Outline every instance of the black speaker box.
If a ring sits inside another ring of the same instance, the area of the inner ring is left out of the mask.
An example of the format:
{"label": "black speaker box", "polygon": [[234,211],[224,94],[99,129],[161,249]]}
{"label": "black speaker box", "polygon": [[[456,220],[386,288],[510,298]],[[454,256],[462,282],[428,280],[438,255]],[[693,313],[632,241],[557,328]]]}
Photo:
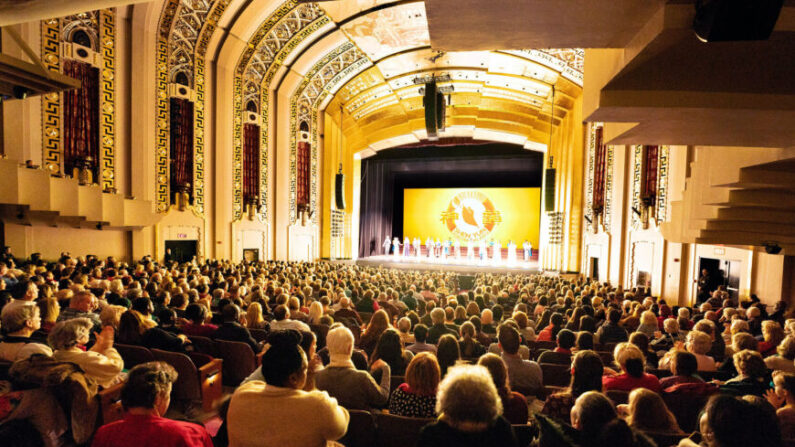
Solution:
{"label": "black speaker box", "polygon": [[735,41],[764,40],[769,38],[774,28],[783,5],[783,0],[696,0],[696,14],[693,24],[693,28],[697,36],[702,40],[708,42]]}
{"label": "black speaker box", "polygon": [[545,175],[544,194],[544,208],[546,212],[550,212],[555,210],[555,195],[556,173],[556,169],[546,169]]}
{"label": "black speaker box", "polygon": [[345,208],[344,180],[344,174],[340,173],[335,174],[335,205],[338,210],[344,210]]}

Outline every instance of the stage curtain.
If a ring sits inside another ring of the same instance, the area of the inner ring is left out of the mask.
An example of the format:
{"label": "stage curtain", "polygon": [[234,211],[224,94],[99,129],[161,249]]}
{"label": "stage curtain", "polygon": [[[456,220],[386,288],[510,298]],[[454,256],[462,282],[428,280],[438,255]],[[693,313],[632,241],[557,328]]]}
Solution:
{"label": "stage curtain", "polygon": [[180,98],[170,98],[170,172],[171,200],[174,201],[174,193],[185,188],[192,201],[193,161],[193,124],[194,114],[193,103],[188,100]]}
{"label": "stage curtain", "polygon": [[596,128],[595,137],[594,172],[593,175],[593,197],[592,204],[593,208],[599,212],[603,209],[605,199],[604,195],[605,191],[606,157],[607,149],[603,139],[603,128]]}
{"label": "stage curtain", "polygon": [[644,153],[644,162],[643,166],[644,172],[641,196],[642,198],[650,200],[656,198],[657,186],[658,156],[658,146],[653,145],[643,147]]}
{"label": "stage curtain", "polygon": [[[403,191],[407,188],[448,187],[540,187],[543,167],[543,154],[510,145],[491,143],[477,146],[463,146],[458,149],[428,147],[404,149],[391,149],[361,161],[359,249],[359,258],[378,254],[386,236],[403,238]],[[424,241],[427,235],[406,235],[412,238],[418,236]]]}
{"label": "stage curtain", "polygon": [[81,81],[81,88],[68,90],[63,93],[64,101],[64,121],[63,125],[64,137],[63,155],[64,159],[64,170],[67,175],[71,175],[79,160],[87,160],[90,156],[91,160],[89,165],[94,174],[95,181],[97,181],[97,169],[100,151],[99,146],[99,70],[84,62],[70,59],[65,59],[64,64],[64,74],[77,80]]}
{"label": "stage curtain", "polygon": [[246,204],[259,199],[259,169],[260,147],[260,127],[255,124],[248,123],[244,125],[244,137],[243,158],[244,162],[243,179],[243,202]]}
{"label": "stage curtain", "polygon": [[310,169],[311,147],[308,142],[300,142],[297,144],[296,165],[296,203],[299,205],[309,205],[310,199]]}

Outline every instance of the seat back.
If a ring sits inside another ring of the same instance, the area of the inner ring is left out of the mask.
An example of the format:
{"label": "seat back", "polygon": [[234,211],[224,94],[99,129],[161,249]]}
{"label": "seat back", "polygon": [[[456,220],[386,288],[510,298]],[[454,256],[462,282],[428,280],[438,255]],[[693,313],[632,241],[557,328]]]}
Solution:
{"label": "seat back", "polygon": [[391,376],[390,381],[390,392],[394,391],[400,385],[405,382],[405,376]]}
{"label": "seat back", "polygon": [[526,447],[530,446],[532,442],[538,433],[538,429],[535,425],[521,424],[513,424],[512,427],[518,443],[518,447]]}
{"label": "seat back", "polygon": [[666,432],[648,431],[642,432],[656,443],[658,447],[666,447],[677,446],[680,440],[688,436],[678,433]]}
{"label": "seat back", "polygon": [[142,346],[121,344],[115,343],[114,347],[121,356],[124,361],[124,365],[125,369],[130,369],[139,364],[155,361],[155,358],[149,349]]}
{"label": "seat back", "polygon": [[337,441],[347,447],[369,447],[376,444],[376,424],[375,417],[367,411],[359,410],[348,410],[350,417],[347,431],[344,437]]}
{"label": "seat back", "polygon": [[731,372],[721,371],[698,371],[697,375],[701,377],[705,382],[709,382],[713,380],[725,381],[731,378],[732,376]]}
{"label": "seat back", "polygon": [[195,349],[200,353],[206,354],[212,357],[218,358],[218,353],[215,341],[207,337],[199,336],[189,336],[190,339]]}
{"label": "seat back", "polygon": [[382,413],[375,414],[376,419],[377,433],[377,445],[381,447],[411,447],[416,445],[419,439],[421,429],[426,425],[433,422],[435,419],[417,418],[412,418]]}
{"label": "seat back", "polygon": [[670,411],[674,414],[681,429],[686,432],[691,432],[697,429],[699,420],[700,413],[706,404],[709,396],[683,392],[662,393],[663,400]]}
{"label": "seat back", "polygon": [[255,370],[257,363],[255,355],[250,346],[245,343],[222,340],[215,340],[217,348],[223,361],[223,377],[225,385],[234,386],[238,385]]}
{"label": "seat back", "polygon": [[172,399],[195,401],[201,400],[201,387],[199,381],[199,377],[197,368],[191,358],[184,354],[160,350],[158,349],[152,349],[152,353],[156,360],[170,364],[178,372],[178,377],[172,388]]}
{"label": "seat back", "polygon": [[556,342],[552,341],[535,341],[534,343],[535,345],[535,349],[538,350],[544,349],[545,350],[552,350],[556,348],[557,347]]}
{"label": "seat back", "polygon": [[543,385],[558,386],[564,387],[569,385],[571,378],[570,376],[571,372],[571,365],[552,364],[542,363],[540,364],[543,375]]}
{"label": "seat back", "polygon": [[608,390],[604,393],[608,396],[607,397],[611,399],[615,405],[626,404],[628,403],[629,392],[624,390]]}
{"label": "seat back", "polygon": [[266,329],[249,328],[249,331],[253,338],[258,342],[262,342],[266,340],[269,333]]}

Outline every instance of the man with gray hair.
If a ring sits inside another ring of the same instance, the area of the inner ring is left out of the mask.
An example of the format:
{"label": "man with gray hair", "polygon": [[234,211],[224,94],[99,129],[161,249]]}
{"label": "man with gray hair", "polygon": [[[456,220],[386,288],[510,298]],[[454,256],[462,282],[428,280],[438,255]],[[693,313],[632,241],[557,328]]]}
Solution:
{"label": "man with gray hair", "polygon": [[444,309],[437,307],[432,310],[430,314],[432,325],[428,331],[427,342],[431,344],[437,344],[442,335],[451,334],[457,338],[458,334],[453,330],[449,328],[444,324],[446,315]]}
{"label": "man with gray hair", "polygon": [[57,320],[59,322],[77,318],[87,318],[94,324],[94,330],[99,330],[101,327],[101,321],[98,314],[94,312],[98,307],[98,301],[94,295],[89,291],[77,291],[74,296],[70,299],[70,303],[68,308],[61,311]]}
{"label": "man with gray hair", "polygon": [[388,403],[390,392],[390,366],[382,360],[376,360],[371,367],[372,371],[380,370],[380,384],[376,382],[367,371],[361,371],[356,369],[351,359],[354,345],[354,337],[351,331],[342,325],[329,330],[326,340],[330,358],[329,364],[321,371],[317,372],[315,379],[316,387],[337,399],[340,405],[348,409],[369,410],[373,408],[382,408]]}
{"label": "man with gray hair", "polygon": [[2,314],[2,326],[7,334],[0,343],[0,359],[12,362],[19,360],[26,359],[34,354],[43,354],[48,356],[52,356],[52,350],[45,344],[41,344],[31,338],[31,335],[41,327],[40,309],[35,305],[30,306],[19,306]]}

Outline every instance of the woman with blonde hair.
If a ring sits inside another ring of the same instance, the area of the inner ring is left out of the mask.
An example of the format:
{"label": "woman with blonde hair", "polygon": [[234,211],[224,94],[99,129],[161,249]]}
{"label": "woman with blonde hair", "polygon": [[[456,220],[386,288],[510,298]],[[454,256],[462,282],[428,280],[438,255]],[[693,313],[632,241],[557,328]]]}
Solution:
{"label": "woman with blonde hair", "polygon": [[658,393],[661,389],[658,377],[644,372],[645,366],[645,357],[642,351],[636,346],[627,342],[622,342],[617,345],[614,350],[614,358],[616,363],[619,367],[621,372],[617,373],[606,369],[606,374],[602,379],[604,391],[615,390],[631,391],[639,387],[647,388]]}
{"label": "woman with blonde hair", "polygon": [[641,313],[640,324],[636,330],[636,332],[640,332],[646,335],[651,339],[653,339],[656,332],[658,332],[659,327],[656,315],[652,311],[646,310]]}
{"label": "woman with blonde hair", "polygon": [[531,322],[528,318],[526,313],[521,311],[515,311],[512,315],[512,319],[516,322],[519,328],[520,335],[527,341],[535,341],[536,337],[535,329],[531,326]]}
{"label": "woman with blonde hair", "polygon": [[58,301],[54,296],[42,299],[38,299],[37,303],[40,309],[41,319],[41,331],[48,334],[52,328],[56,324],[58,316],[60,315],[60,305]]}
{"label": "woman with blonde hair", "polygon": [[778,346],[785,337],[784,330],[778,322],[770,320],[766,320],[762,322],[762,329],[763,341],[759,343],[758,348],[763,357],[774,355]]}
{"label": "woman with blonde hair", "polygon": [[125,307],[117,305],[107,305],[100,313],[100,319],[102,327],[111,326],[114,330],[118,330],[120,321],[120,316],[128,310]]}
{"label": "woman with blonde hair", "polygon": [[389,412],[398,416],[431,418],[435,416],[436,395],[441,376],[440,368],[436,358],[432,353],[422,352],[413,358],[406,369],[405,377],[407,381],[397,387],[391,394],[389,401]]}
{"label": "woman with blonde hair", "polygon": [[323,309],[323,305],[318,301],[314,301],[309,305],[308,319],[308,323],[314,325],[321,324],[320,320],[324,314]]}
{"label": "woman with blonde hair", "polygon": [[247,309],[246,316],[246,327],[250,329],[263,329],[267,326],[267,322],[264,320],[262,308],[261,303],[254,301],[249,304]]}
{"label": "woman with blonde hair", "polygon": [[637,388],[630,393],[627,405],[619,405],[617,409],[619,414],[626,416],[626,421],[631,427],[641,431],[647,431],[665,433],[682,433],[674,415],[667,407],[661,396],[657,393],[644,388]]}

